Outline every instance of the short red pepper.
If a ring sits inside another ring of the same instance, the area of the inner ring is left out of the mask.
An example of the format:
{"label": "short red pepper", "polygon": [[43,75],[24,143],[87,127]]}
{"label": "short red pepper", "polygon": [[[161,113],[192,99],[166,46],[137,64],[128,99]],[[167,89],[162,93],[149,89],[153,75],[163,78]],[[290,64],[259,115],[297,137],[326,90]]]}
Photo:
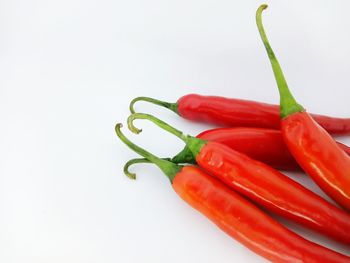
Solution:
{"label": "short red pepper", "polygon": [[245,196],[269,210],[296,222],[302,225],[346,244],[350,244],[350,215],[341,209],[328,202],[303,186],[269,166],[261,162],[251,159],[246,155],[232,149],[223,144],[215,142],[210,142],[190,136],[184,134],[180,131],[151,115],[146,114],[136,113],[128,117],[128,125],[130,130],[136,133],[141,132],[133,124],[134,119],[147,119],[183,140],[195,158],[197,164],[211,174],[234,190]]}
{"label": "short red pepper", "polygon": [[282,121],[281,129],[284,140],[288,148],[299,164],[308,175],[318,184],[320,188],[334,200],[346,209],[350,210],[350,157],[339,148],[334,140],[305,110],[302,106],[298,104],[289,89],[283,73],[278,61],[270,45],[263,27],[261,17],[262,12],[268,5],[263,5],[257,10],[256,19],[259,31],[261,37],[271,63],[278,87],[280,95],[280,110]]}
{"label": "short red pepper", "polygon": [[230,236],[256,253],[273,262],[308,262],[317,263],[321,262],[328,263],[350,262],[350,257],[346,256],[307,240],[287,229],[244,198],[232,191],[223,184],[200,169],[194,166],[181,167],[170,162],[160,159],[132,143],[121,133],[120,129],[121,125],[117,123],[116,130],[117,134],[122,141],[130,148],[154,163],[168,176],[176,193],[191,206],[203,214]]}

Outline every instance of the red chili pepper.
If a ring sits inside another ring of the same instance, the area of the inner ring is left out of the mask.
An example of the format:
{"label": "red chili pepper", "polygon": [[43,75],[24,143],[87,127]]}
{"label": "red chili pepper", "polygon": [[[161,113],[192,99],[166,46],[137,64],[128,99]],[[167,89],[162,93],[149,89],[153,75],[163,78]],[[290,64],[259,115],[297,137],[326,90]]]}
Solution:
{"label": "red chili pepper", "polygon": [[[196,136],[198,138],[209,141],[213,141],[221,143],[237,151],[245,154],[254,159],[265,163],[277,169],[288,170],[297,170],[301,168],[290,153],[284,142],[280,131],[276,130],[260,128],[242,128],[238,127],[236,128],[218,128],[205,131]],[[171,159],[173,162],[180,163],[195,163],[194,157],[186,146],[181,153]],[[350,147],[340,143],[336,144],[350,156]]]}
{"label": "red chili pepper", "polygon": [[193,154],[198,165],[227,185],[234,190],[264,207],[273,212],[339,241],[350,244],[350,215],[341,209],[328,202],[303,186],[269,166],[261,162],[251,159],[246,155],[232,149],[223,144],[215,142],[210,142],[190,136],[184,134],[180,131],[151,115],[145,114],[138,113],[131,115],[128,119],[129,129],[136,133],[141,132],[133,124],[134,119],[146,119],[151,121],[163,129],[182,139]]}
{"label": "red chili pepper", "polygon": [[[276,130],[260,128],[247,128],[235,127],[233,128],[218,128],[205,131],[197,135],[196,137],[204,140],[218,142],[223,144],[254,159],[269,165],[277,169],[295,171],[301,168],[290,153],[284,142],[280,131]],[[167,158],[175,163],[188,163],[195,164],[195,159],[189,148],[185,147],[181,152],[172,158]],[[350,147],[337,142],[338,146],[350,156]],[[140,163],[146,160],[144,159],[140,159]]]}
{"label": "red chili pepper", "polygon": [[[130,111],[135,114],[134,105],[137,101],[147,101],[168,108],[182,117],[193,121],[211,123],[219,126],[230,127],[257,127],[273,129],[280,129],[280,125],[279,106],[270,104],[253,101],[215,96],[204,96],[196,94],[190,94],[182,97],[175,103],[169,103],[147,97],[138,97],[132,100],[130,104]],[[320,115],[312,114],[313,118],[330,133],[335,134],[346,134],[350,133],[350,118],[339,118]]]}
{"label": "red chili pepper", "polygon": [[350,157],[339,148],[334,140],[321,126],[317,124],[301,105],[298,104],[289,89],[283,73],[278,61],[269,43],[262,24],[261,16],[262,12],[267,6],[263,6],[258,9],[256,17],[260,35],[262,39],[270,60],[277,83],[280,95],[281,114],[282,122],[281,129],[284,140],[288,148],[304,171],[318,184],[320,188],[338,203],[345,208],[350,210]]}
{"label": "red chili pepper", "polygon": [[310,262],[317,263],[321,262],[328,263],[350,262],[350,257],[344,255],[309,241],[294,233],[270,217],[258,208],[248,201],[228,188],[223,184],[207,174],[202,170],[194,166],[181,167],[170,162],[160,159],[132,143],[121,133],[120,129],[121,125],[117,123],[116,130],[117,134],[122,141],[130,148],[154,163],[165,173],[172,183],[173,188],[178,195],[191,206],[203,214],[230,236],[254,252],[274,262]]}

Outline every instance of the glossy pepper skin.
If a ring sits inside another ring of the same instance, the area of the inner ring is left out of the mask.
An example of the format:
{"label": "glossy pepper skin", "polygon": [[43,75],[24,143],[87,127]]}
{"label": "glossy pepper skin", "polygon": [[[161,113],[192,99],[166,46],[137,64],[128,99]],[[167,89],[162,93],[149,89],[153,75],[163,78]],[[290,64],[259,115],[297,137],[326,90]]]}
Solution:
{"label": "glossy pepper skin", "polygon": [[[281,131],[277,130],[261,128],[242,128],[238,127],[236,128],[218,128],[205,131],[197,135],[196,137],[204,140],[219,142],[237,151],[245,154],[254,159],[267,164],[277,169],[286,170],[299,170],[300,167],[291,154],[283,140]],[[336,143],[346,154],[350,155],[350,147],[340,143]]]}
{"label": "glossy pepper skin", "polygon": [[[214,124],[219,126],[230,127],[259,127],[273,129],[280,129],[280,123],[279,106],[270,104],[253,101],[215,96],[205,96],[194,94],[190,94],[180,98],[177,103],[178,105],[178,114],[183,117],[190,120],[195,121]],[[312,117],[324,128],[330,133],[335,134],[346,134],[350,132],[350,118],[339,118],[313,114]]]}
{"label": "glossy pepper skin", "polygon": [[258,161],[253,160],[247,156],[216,142],[208,142],[196,157],[197,164],[221,181],[234,190],[273,212],[300,224],[317,231],[344,243],[350,244],[350,215],[344,211],[329,203],[308,189],[272,168]]}
{"label": "glossy pepper skin", "polygon": [[128,117],[128,124],[131,131],[138,133],[140,131],[133,125],[133,121],[137,119],[147,119],[183,140],[194,156],[198,165],[232,189],[260,205],[273,212],[320,233],[346,244],[350,244],[350,215],[341,209],[329,203],[322,198],[298,183],[269,166],[261,162],[252,159],[246,155],[232,149],[225,145],[220,143],[207,141],[187,135],[153,116],[146,114],[136,113]]}
{"label": "glossy pepper skin", "polygon": [[283,72],[275,55],[270,45],[263,27],[261,17],[262,11],[268,6],[264,5],[257,10],[256,20],[260,35],[268,55],[277,83],[280,96],[280,112],[282,121],[281,128],[283,138],[288,148],[304,171],[317,183],[319,187],[335,201],[346,209],[350,211],[350,157],[345,154],[337,145],[333,138],[319,125],[314,120],[294,98],[286,82]]}
{"label": "glossy pepper skin", "polygon": [[288,170],[298,170],[300,167],[289,152],[284,142],[280,131],[276,130],[260,128],[219,128],[202,132],[196,137],[205,140],[221,143],[237,151],[245,154],[253,159],[263,162],[277,169]]}
{"label": "glossy pepper skin", "polygon": [[[131,101],[130,108],[131,112],[135,114],[134,105],[137,101],[147,101],[168,108],[186,119],[198,122],[210,123],[218,126],[229,127],[256,127],[280,130],[280,117],[279,113],[280,109],[278,105],[275,105],[254,101],[216,96],[205,96],[197,94],[189,94],[182,97],[175,103],[169,103],[146,97],[138,97]],[[350,118],[343,118],[331,117],[322,115],[312,114],[313,118],[325,129],[332,134],[350,134]]]}
{"label": "glossy pepper skin", "polygon": [[297,235],[286,228],[270,217],[244,198],[232,191],[223,184],[196,167],[187,166],[183,168],[175,177],[173,181],[173,188],[179,196],[194,208],[203,214],[230,236],[256,253],[273,262],[312,262],[316,263],[325,262],[350,262],[350,258],[311,242]]}
{"label": "glossy pepper skin", "polygon": [[331,136],[314,121],[306,112],[293,114],[282,120],[282,132],[284,140],[290,151],[303,169],[316,183],[319,187],[342,206],[350,211],[350,159],[348,155],[338,147],[336,143]]}
{"label": "glossy pepper skin", "polygon": [[305,239],[289,230],[270,217],[258,208],[242,197],[234,192],[199,168],[192,166],[181,167],[173,163],[159,158],[134,144],[126,138],[120,129],[122,124],[116,124],[116,132],[119,138],[130,148],[158,166],[170,180],[174,189],[179,196],[194,208],[202,213],[229,235],[256,253],[274,262],[333,262],[350,262],[350,258],[346,256],[316,244]]}

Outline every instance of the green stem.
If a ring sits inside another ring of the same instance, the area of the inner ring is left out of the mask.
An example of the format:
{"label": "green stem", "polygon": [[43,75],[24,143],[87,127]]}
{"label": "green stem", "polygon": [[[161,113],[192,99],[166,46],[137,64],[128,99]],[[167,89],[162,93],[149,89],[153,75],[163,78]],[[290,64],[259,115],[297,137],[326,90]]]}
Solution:
{"label": "green stem", "polygon": [[172,111],[177,114],[178,114],[178,104],[176,103],[171,103],[158,100],[153,98],[147,97],[136,97],[138,98],[134,98],[130,103],[130,104],[129,108],[131,113],[133,114],[135,113],[134,106],[136,102],[140,101],[144,101],[149,102],[153,104],[161,106],[171,110]]}
{"label": "green stem", "polygon": [[198,155],[201,149],[207,142],[198,138],[187,135],[186,135],[181,131],[173,127],[159,119],[151,115],[147,114],[140,113],[136,113],[129,116],[127,121],[128,125],[129,128],[132,132],[137,133],[141,132],[141,130],[135,127],[133,123],[135,119],[144,119],[148,120],[152,122],[161,128],[165,130],[179,138],[184,141],[194,156],[195,157]]}
{"label": "green stem", "polygon": [[182,132],[173,127],[161,120],[151,115],[142,113],[134,113],[128,117],[127,124],[128,122],[128,128],[134,133],[139,133],[143,130],[134,126],[133,121],[137,119],[144,119],[149,120],[156,124],[156,125],[182,139],[185,143],[188,136],[186,135]]}
{"label": "green stem", "polygon": [[134,164],[141,163],[150,163],[152,162],[145,158],[134,158],[125,163],[123,170],[125,175],[131,179],[136,179],[136,174],[129,171],[129,167]]}
{"label": "green stem", "polygon": [[[135,165],[133,164],[144,163],[152,163],[152,162],[145,158],[134,158],[125,163],[123,170],[125,175],[131,179],[136,179],[136,174],[129,171],[130,166]],[[170,158],[163,158],[163,160],[171,161],[170,160]]]}
{"label": "green stem", "polygon": [[296,101],[289,89],[282,70],[280,65],[270,45],[263,26],[262,21],[262,11],[268,7],[265,3],[257,9],[256,16],[256,21],[259,32],[264,45],[271,63],[274,74],[278,87],[280,95],[280,112],[282,119],[294,113],[304,111],[304,108],[300,105]]}
{"label": "green stem", "polygon": [[121,141],[125,143],[128,147],[134,151],[147,159],[151,162],[158,166],[163,172],[170,180],[172,182],[177,173],[182,169],[182,167],[166,160],[163,160],[159,158],[147,151],[131,142],[121,131],[122,124],[118,123],[115,127],[115,130],[117,134]]}

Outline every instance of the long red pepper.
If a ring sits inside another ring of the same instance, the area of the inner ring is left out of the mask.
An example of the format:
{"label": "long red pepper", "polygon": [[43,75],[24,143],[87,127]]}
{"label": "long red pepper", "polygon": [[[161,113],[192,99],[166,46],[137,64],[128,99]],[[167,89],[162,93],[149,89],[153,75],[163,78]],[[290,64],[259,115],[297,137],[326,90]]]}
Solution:
{"label": "long red pepper", "polygon": [[173,188],[178,195],[191,206],[203,214],[230,236],[242,244],[256,253],[274,262],[308,262],[317,263],[321,262],[328,263],[340,263],[350,262],[349,257],[309,241],[289,230],[266,214],[244,198],[232,191],[223,184],[207,174],[202,170],[194,166],[181,167],[170,162],[160,159],[132,143],[121,133],[120,129],[121,125],[117,123],[116,130],[117,134],[122,141],[130,148],[148,159],[159,167],[171,181]]}
{"label": "long red pepper", "polygon": [[151,115],[139,113],[131,115],[128,119],[128,125],[130,130],[136,133],[142,131],[133,126],[133,121],[137,119],[146,119],[151,121],[163,129],[175,135],[185,142],[186,146],[190,149],[198,165],[223,182],[236,191],[273,212],[346,244],[350,244],[350,215],[344,211],[328,202],[303,186],[269,166],[261,162],[251,159],[246,155],[232,149],[220,143],[214,142],[210,142],[190,136],[184,134],[180,131]]}
{"label": "long red pepper", "polygon": [[[196,137],[204,140],[218,142],[223,144],[254,159],[269,165],[277,169],[288,171],[295,171],[301,168],[290,153],[284,142],[280,131],[276,130],[261,128],[250,128],[234,127],[232,128],[219,128],[207,130],[197,135]],[[165,158],[175,163],[188,163],[195,164],[195,158],[188,147],[186,146],[182,151],[172,158]],[[350,147],[338,142],[337,141],[338,146],[350,156]],[[141,158],[133,161],[142,163],[148,160]]]}
{"label": "long red pepper", "polygon": [[337,202],[345,208],[350,210],[350,157],[339,148],[333,138],[319,125],[315,121],[305,110],[302,106],[298,104],[289,89],[283,73],[278,61],[269,43],[262,24],[261,16],[262,12],[268,5],[263,5],[257,10],[256,18],[259,32],[269,57],[279,90],[280,96],[281,114],[282,122],[281,129],[284,140],[288,148],[304,171],[318,184],[321,189]]}
{"label": "long red pepper", "polygon": [[[290,153],[284,142],[280,131],[276,130],[261,128],[247,128],[235,127],[233,128],[218,128],[205,131],[197,135],[196,137],[204,140],[218,142],[247,155],[253,159],[263,162],[277,169],[286,170],[297,170],[301,168]],[[172,158],[172,161],[178,163],[194,163],[194,158],[189,149],[187,147],[178,155]],[[350,156],[350,147],[347,146],[338,142],[338,146]]]}
{"label": "long red pepper", "polygon": [[[196,94],[190,94],[182,97],[175,103],[171,103],[162,101],[147,97],[140,97],[133,99],[130,105],[130,111],[135,114],[134,105],[137,101],[147,101],[168,108],[182,117],[193,121],[211,123],[219,126],[230,127],[258,127],[274,129],[280,129],[279,106],[270,104],[253,101],[215,96],[204,96]],[[330,133],[335,134],[346,134],[350,133],[350,118],[339,118],[313,114],[313,118],[324,128]]]}
{"label": "long red pepper", "polygon": [[[277,169],[295,171],[301,168],[290,153],[284,142],[280,131],[276,130],[261,128],[248,128],[234,127],[232,128],[219,128],[207,130],[197,135],[196,137],[204,140],[218,142],[223,144],[254,159],[269,165]],[[176,163],[188,163],[195,164],[195,159],[189,148],[185,147],[181,152],[169,160]],[[350,147],[347,146],[338,142],[338,146],[350,156]],[[146,161],[141,159],[139,161],[141,162]]]}

